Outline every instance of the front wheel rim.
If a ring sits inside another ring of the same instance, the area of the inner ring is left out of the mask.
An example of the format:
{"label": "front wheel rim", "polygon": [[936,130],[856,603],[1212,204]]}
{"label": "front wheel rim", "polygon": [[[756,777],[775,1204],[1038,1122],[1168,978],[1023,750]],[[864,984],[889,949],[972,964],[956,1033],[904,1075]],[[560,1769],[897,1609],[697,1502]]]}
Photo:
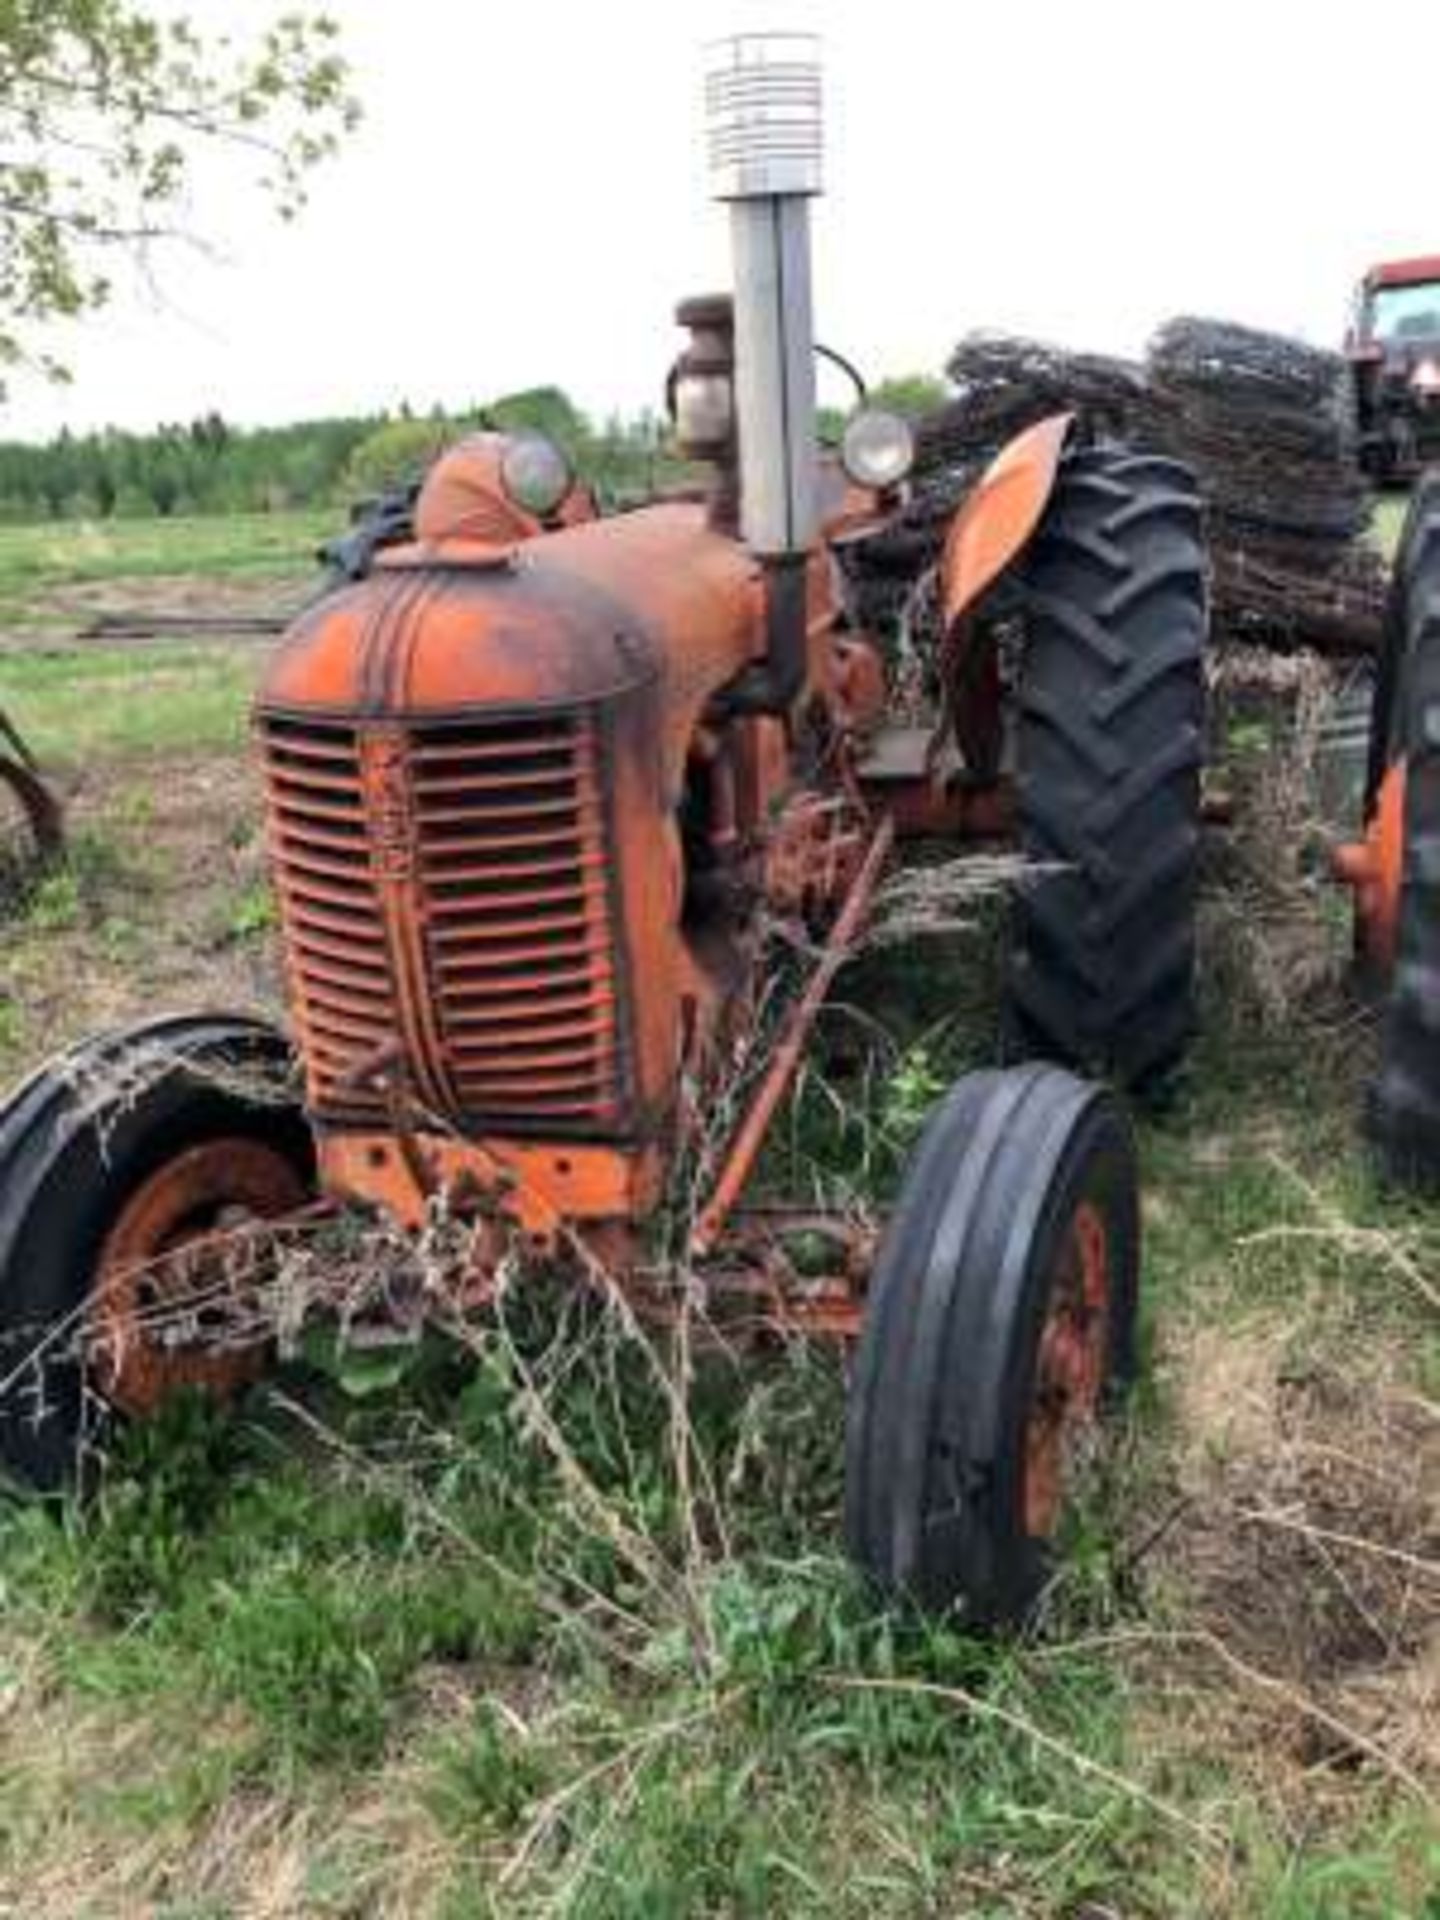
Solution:
{"label": "front wheel rim", "polygon": [[[131,1417],[149,1416],[173,1393],[188,1386],[228,1399],[259,1375],[266,1355],[264,1340],[227,1344],[224,1312],[229,1288],[221,1238],[227,1230],[273,1219],[303,1207],[309,1195],[299,1171],[284,1153],[250,1137],[228,1137],[197,1144],[163,1162],[128,1198],[103,1242],[87,1324],[86,1352],[92,1380],[108,1402]],[[174,1257],[202,1239],[212,1242],[188,1262]]]}
{"label": "front wheel rim", "polygon": [[1111,1263],[1108,1227],[1098,1206],[1088,1201],[1079,1204],[1061,1241],[1037,1346],[1023,1450],[1023,1511],[1027,1536],[1049,1540],[1058,1526],[1075,1457],[1097,1421],[1107,1371],[1111,1299]]}

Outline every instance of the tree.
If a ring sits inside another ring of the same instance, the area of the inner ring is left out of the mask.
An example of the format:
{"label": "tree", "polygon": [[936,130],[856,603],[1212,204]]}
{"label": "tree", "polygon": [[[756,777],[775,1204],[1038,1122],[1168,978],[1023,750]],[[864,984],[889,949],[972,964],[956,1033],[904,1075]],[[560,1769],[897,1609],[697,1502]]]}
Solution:
{"label": "tree", "polygon": [[944,406],[951,395],[945,380],[922,372],[888,377],[877,382],[870,391],[869,404],[912,420]]}
{"label": "tree", "polygon": [[135,0],[0,0],[0,363],[32,361],[59,378],[64,370],[31,343],[47,320],[79,316],[104,304],[111,292],[110,263],[125,253],[148,265],[157,244],[196,237],[177,223],[196,152],[215,145],[233,147],[254,162],[281,215],[289,218],[303,202],[305,178],[359,116],[333,22],[323,16],[284,15],[247,48],[184,17],[153,13]]}
{"label": "tree", "polygon": [[420,477],[459,432],[447,420],[417,419],[403,411],[400,417],[377,427],[353,450],[345,467],[342,486],[353,497],[368,497],[396,488]]}
{"label": "tree", "polygon": [[516,432],[529,431],[543,433],[574,456],[589,433],[588,423],[568,395],[555,386],[542,386],[505,395],[487,404],[483,410],[486,420],[502,431]]}

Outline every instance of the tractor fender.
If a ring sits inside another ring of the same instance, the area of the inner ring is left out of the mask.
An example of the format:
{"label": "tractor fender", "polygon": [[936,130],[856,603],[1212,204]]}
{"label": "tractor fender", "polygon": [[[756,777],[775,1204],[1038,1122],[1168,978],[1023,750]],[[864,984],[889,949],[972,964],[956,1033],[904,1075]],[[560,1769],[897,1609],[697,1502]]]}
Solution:
{"label": "tractor fender", "polygon": [[1025,547],[1037,529],[1051,495],[1074,415],[1068,412],[1044,419],[1012,438],[989,465],[952,520],[944,542],[940,572],[943,630],[948,634]]}

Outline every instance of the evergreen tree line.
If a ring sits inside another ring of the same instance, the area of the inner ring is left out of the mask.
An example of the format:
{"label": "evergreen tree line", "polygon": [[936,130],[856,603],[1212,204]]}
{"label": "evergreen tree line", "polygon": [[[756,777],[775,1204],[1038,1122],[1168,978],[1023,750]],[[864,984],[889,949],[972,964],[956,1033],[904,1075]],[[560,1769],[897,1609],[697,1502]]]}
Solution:
{"label": "evergreen tree line", "polygon": [[[652,411],[595,424],[558,388],[547,385],[451,412],[437,406],[421,416],[404,405],[398,412],[315,420],[278,427],[239,428],[214,412],[188,423],[139,434],[112,428],[77,436],[65,430],[45,445],[0,441],[0,523],[266,512],[351,504],[417,477],[446,444],[478,426],[545,431],[568,451],[578,470],[609,503],[646,493],[685,474],[670,448],[666,423]],[[945,401],[944,384],[926,375],[906,375],[879,383],[870,400],[914,417]],[[844,413],[823,409],[822,436],[837,444],[844,424]]]}
{"label": "evergreen tree line", "polygon": [[417,476],[444,445],[479,425],[547,430],[565,446],[583,474],[609,496],[646,487],[670,466],[659,421],[651,414],[593,425],[560,389],[542,388],[477,407],[417,415],[409,409],[248,429],[231,425],[218,413],[143,434],[111,428],[78,436],[65,430],[46,444],[0,442],[0,523],[27,523],[63,520],[218,515],[346,504]]}

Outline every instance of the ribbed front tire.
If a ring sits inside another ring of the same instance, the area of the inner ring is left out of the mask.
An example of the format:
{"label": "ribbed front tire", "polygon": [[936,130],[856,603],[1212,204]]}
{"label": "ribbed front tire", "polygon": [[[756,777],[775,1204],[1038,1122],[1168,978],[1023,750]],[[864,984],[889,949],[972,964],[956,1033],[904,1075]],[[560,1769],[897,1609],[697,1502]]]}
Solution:
{"label": "ribbed front tire", "polygon": [[1041,1053],[1128,1085],[1151,1082],[1179,1060],[1194,1026],[1195,923],[1204,706],[1203,658],[1208,608],[1200,503],[1190,472],[1175,462],[1103,445],[1070,455],[1023,572],[1028,610],[1016,744],[1022,851],[1045,870],[1023,887],[1016,903],[1010,983],[1010,1024],[1017,1054]]}
{"label": "ribbed front tire", "polygon": [[848,1407],[845,1516],[850,1556],[881,1592],[933,1608],[959,1606],[974,1625],[1017,1624],[1032,1607],[1050,1574],[1077,1462],[1109,1397],[1133,1372],[1139,1259],[1138,1189],[1133,1141],[1117,1097],[1054,1066],[1032,1065],[965,1076],[936,1109],[913,1157],[877,1257]]}

